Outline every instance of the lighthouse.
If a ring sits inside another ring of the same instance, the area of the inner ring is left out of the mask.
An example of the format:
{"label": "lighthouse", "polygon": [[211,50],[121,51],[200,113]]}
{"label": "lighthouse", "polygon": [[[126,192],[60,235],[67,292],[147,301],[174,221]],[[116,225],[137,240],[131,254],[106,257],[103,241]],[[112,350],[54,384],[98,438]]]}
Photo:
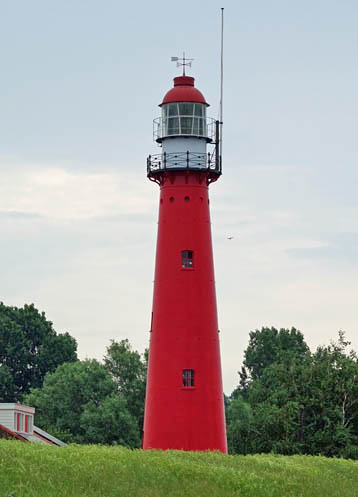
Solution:
{"label": "lighthouse", "polygon": [[159,211],[153,301],[151,320],[149,356],[143,439],[143,449],[174,449],[190,451],[211,450],[227,451],[218,326],[210,216],[209,185],[219,179],[222,173],[219,136],[220,122],[207,117],[208,104],[204,96],[194,85],[194,78],[185,74],[185,67],[190,64],[184,57],[177,65],[183,65],[183,74],[174,78],[174,86],[166,94],[160,104],[162,116],[154,120],[154,138],[161,148],[161,153],[149,156],[147,160],[147,177],[160,186]]}

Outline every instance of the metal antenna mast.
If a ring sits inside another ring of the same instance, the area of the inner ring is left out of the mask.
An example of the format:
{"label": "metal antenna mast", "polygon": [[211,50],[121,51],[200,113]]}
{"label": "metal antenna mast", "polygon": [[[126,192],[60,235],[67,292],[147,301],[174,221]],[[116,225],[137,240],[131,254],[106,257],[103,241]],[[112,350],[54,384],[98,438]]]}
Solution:
{"label": "metal antenna mast", "polygon": [[222,159],[222,146],[223,124],[223,70],[224,42],[224,8],[221,8],[221,63],[220,90],[220,112],[219,116],[220,126],[220,162]]}

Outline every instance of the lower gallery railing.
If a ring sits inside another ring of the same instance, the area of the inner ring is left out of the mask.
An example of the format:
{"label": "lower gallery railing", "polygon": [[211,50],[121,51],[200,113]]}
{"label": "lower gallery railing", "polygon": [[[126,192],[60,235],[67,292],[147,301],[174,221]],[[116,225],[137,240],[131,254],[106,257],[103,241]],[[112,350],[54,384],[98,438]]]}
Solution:
{"label": "lower gallery railing", "polygon": [[221,164],[217,162],[215,154],[206,154],[194,153],[187,151],[189,152],[175,153],[165,153],[154,155],[150,155],[147,159],[147,174],[173,169],[180,170],[180,169],[207,170],[221,174]]}

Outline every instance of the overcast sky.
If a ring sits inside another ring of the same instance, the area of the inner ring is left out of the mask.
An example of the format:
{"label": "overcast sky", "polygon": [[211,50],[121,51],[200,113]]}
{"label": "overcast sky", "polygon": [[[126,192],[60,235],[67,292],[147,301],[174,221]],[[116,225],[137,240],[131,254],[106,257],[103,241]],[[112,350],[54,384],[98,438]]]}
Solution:
{"label": "overcast sky", "polygon": [[299,328],[312,350],[337,338],[338,329],[345,329],[353,347],[358,351],[358,227],[357,100],[358,4],[356,0],[264,0],[213,2],[122,2],[118,0],[0,0],[0,298],[5,304],[20,306],[33,302],[52,321],[57,332],[67,331],[77,339],[80,357],[102,358],[111,339],[127,339],[141,352],[148,345],[152,295],[159,188],[146,179],[146,156],[159,151],[152,139],[152,120],[160,114],[157,105],[172,85],[172,78],[180,73],[169,58],[184,52],[195,59],[191,72],[210,105],[208,114],[217,118],[219,93],[220,7],[225,6],[224,172],[221,180],[210,186],[215,264],[225,393],[230,393],[236,385],[250,330],[267,326]]}

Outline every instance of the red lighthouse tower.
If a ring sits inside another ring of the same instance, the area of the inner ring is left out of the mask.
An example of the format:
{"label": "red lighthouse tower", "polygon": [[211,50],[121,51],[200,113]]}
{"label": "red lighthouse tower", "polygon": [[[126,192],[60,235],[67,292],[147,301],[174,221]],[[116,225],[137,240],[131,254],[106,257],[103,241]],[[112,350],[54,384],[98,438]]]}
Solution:
{"label": "red lighthouse tower", "polygon": [[[149,156],[147,164],[148,178],[160,185],[160,200],[154,289],[143,443],[143,449],[217,450],[227,453],[221,371],[219,339],[209,207],[209,185],[221,176],[221,159],[219,151],[219,122],[207,117],[206,112],[208,105],[203,95],[194,85],[194,78],[185,75],[185,70],[182,76],[174,78],[174,87],[166,93],[161,104],[162,116],[154,121],[154,137],[163,149],[161,154]],[[207,152],[207,144],[217,145],[212,153]]]}

